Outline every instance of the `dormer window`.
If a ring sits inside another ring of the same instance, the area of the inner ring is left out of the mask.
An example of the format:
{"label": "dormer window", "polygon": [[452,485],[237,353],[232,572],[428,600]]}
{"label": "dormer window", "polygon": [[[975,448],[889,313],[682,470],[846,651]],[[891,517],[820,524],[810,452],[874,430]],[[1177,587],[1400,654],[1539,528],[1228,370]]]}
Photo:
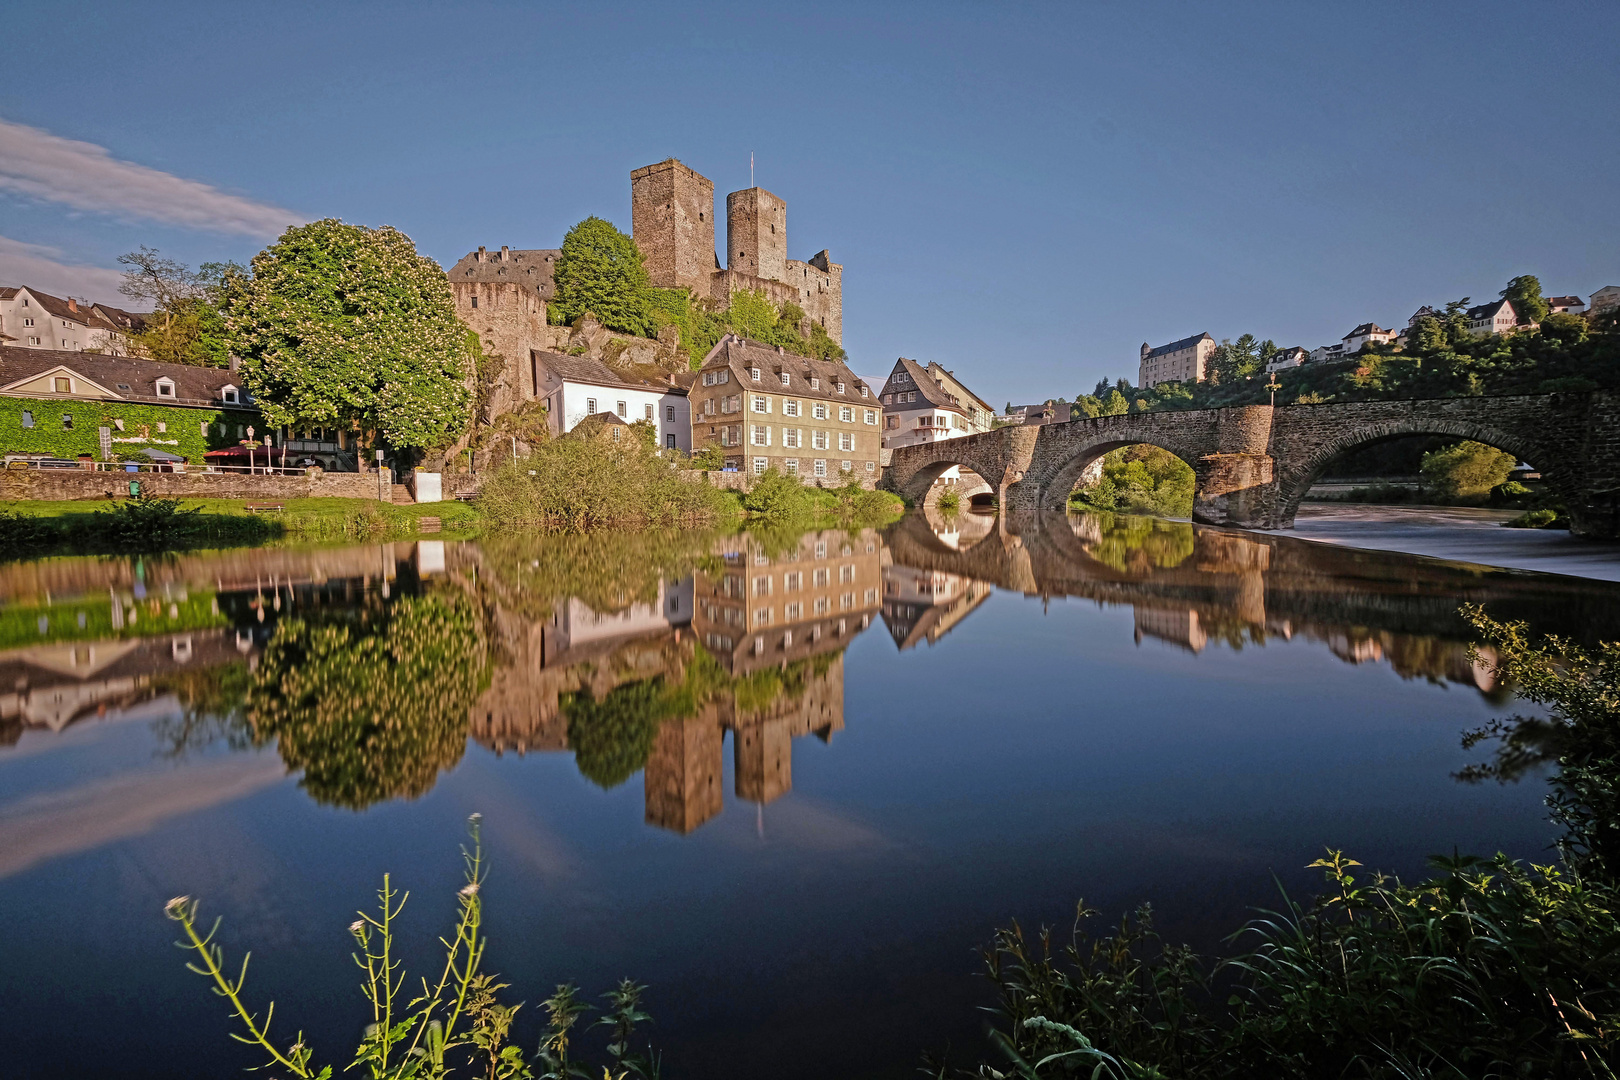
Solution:
{"label": "dormer window", "polygon": [[231,404],[240,404],[240,391],[235,385],[227,385],[221,388],[221,397],[223,402]]}
{"label": "dormer window", "polygon": [[845,393],[845,384],[840,380],[836,385],[836,392],[841,395]]}
{"label": "dormer window", "polygon": [[157,396],[161,397],[174,398],[176,395],[175,384],[171,378],[163,377],[156,380],[156,390]]}
{"label": "dormer window", "polygon": [[786,387],[790,385],[790,375],[784,371],[780,376],[782,386]]}
{"label": "dormer window", "polygon": [[755,382],[761,381],[762,374],[761,369],[756,367],[751,369],[752,380]]}
{"label": "dormer window", "polygon": [[811,389],[816,390],[820,390],[820,382],[819,378],[813,377],[810,380]]}
{"label": "dormer window", "polygon": [[869,397],[869,391],[867,386],[863,385],[860,388],[860,395],[864,398]]}

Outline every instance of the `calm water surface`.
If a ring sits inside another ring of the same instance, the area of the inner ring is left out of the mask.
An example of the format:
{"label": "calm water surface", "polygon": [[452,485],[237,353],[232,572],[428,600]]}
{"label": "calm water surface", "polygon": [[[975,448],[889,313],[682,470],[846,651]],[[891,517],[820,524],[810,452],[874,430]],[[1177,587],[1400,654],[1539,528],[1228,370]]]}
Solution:
{"label": "calm water surface", "polygon": [[[532,1003],[569,978],[596,995],[624,974],[646,982],[669,1077],[910,1076],[924,1048],[979,1055],[987,990],[974,949],[1006,921],[1068,923],[1081,896],[1111,919],[1149,899],[1169,935],[1208,946],[1275,893],[1269,874],[1302,893],[1316,880],[1303,867],[1330,845],[1403,876],[1452,849],[1540,858],[1550,842],[1539,778],[1510,787],[1459,785],[1460,732],[1504,711],[1509,694],[1467,660],[1460,602],[1586,639],[1620,637],[1620,586],[1122,517],[908,519],[886,530],[758,537],[697,534],[532,538],[227,552],[152,560],[62,559],[0,566],[0,1008],[7,1021],[7,1077],[222,1077],[259,1060],[227,1039],[225,1013],[172,947],[163,901],[186,892],[223,917],[229,950],[255,949],[248,996],[276,1000],[281,1035],[302,1026],[324,1057],[344,1062],[363,1020],[346,927],[385,871],[412,890],[406,931],[423,972],[453,910],[465,816],[481,811],[493,870],[487,886],[491,967]],[[530,1005],[521,1037],[533,1045],[538,1009]]]}

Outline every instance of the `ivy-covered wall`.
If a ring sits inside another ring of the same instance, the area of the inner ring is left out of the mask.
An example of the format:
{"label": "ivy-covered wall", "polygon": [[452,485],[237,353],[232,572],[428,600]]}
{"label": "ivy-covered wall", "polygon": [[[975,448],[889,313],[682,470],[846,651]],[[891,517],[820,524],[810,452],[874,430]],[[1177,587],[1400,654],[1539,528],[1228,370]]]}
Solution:
{"label": "ivy-covered wall", "polygon": [[[255,410],[218,410],[105,401],[0,397],[0,453],[49,453],[66,459],[89,453],[100,460],[99,427],[110,427],[114,458],[135,458],[146,446],[181,455],[193,462],[200,462],[205,451],[235,444],[246,436],[245,428],[250,425],[262,430],[264,422]],[[63,415],[72,416],[72,429],[65,428]],[[25,426],[26,414],[32,418],[32,426]]]}

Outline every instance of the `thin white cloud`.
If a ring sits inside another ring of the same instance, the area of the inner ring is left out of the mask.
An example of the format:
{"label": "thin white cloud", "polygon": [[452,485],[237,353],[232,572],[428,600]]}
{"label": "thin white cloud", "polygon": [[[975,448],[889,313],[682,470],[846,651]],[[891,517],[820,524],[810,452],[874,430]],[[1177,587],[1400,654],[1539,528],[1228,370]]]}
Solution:
{"label": "thin white cloud", "polygon": [[286,226],[305,220],[290,211],[219,190],[206,184],[115,158],[102,146],[58,136],[36,128],[0,120],[0,190],[88,211],[209,231],[262,237],[277,236]]}
{"label": "thin white cloud", "polygon": [[65,262],[61,251],[55,248],[28,243],[0,236],[0,285],[33,287],[52,295],[78,297],[122,307],[130,302],[118,291],[123,277],[120,271],[110,268]]}

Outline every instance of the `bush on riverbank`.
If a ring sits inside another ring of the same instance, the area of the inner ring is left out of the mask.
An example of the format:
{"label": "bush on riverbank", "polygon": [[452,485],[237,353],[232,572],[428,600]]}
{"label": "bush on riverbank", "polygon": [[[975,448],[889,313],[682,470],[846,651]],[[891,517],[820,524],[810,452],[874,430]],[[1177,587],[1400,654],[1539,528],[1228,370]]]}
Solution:
{"label": "bush on riverbank", "polygon": [[670,456],[661,456],[651,443],[651,425],[632,424],[618,440],[597,436],[572,435],[540,444],[528,458],[506,463],[486,479],[477,507],[492,524],[505,527],[582,528],[623,526],[711,524],[733,516],[726,496],[703,480],[685,477]]}
{"label": "bush on riverbank", "polygon": [[1098,481],[1073,493],[1069,499],[1083,508],[1184,518],[1191,516],[1196,481],[1191,467],[1170,452],[1154,446],[1143,444],[1114,450],[1104,457],[1101,477]]}
{"label": "bush on riverbank", "polygon": [[1611,1077],[1620,1051],[1620,708],[1620,644],[1604,643],[1592,654],[1556,637],[1532,643],[1523,623],[1497,623],[1472,607],[1464,612],[1497,656],[1492,672],[1549,715],[1500,721],[1465,736],[1465,746],[1497,739],[1496,760],[1460,773],[1464,780],[1515,778],[1539,762],[1559,762],[1548,804],[1564,833],[1558,847],[1564,866],[1522,866],[1504,857],[1437,859],[1435,877],[1411,886],[1376,873],[1363,880],[1339,851],[1317,861],[1329,889],[1308,906],[1283,897],[1282,910],[1264,913],[1230,938],[1245,949],[1215,961],[1157,938],[1146,906],[1111,934],[1094,938],[1078,928],[1093,912],[1080,905],[1073,939],[1057,948],[1046,930],[1031,942],[1017,925],[998,933],[985,958],[1000,992],[994,1040],[1012,1064],[1010,1072],[983,1066],[968,1076],[1182,1078],[1359,1076],[1368,1078],[1518,1076]]}

